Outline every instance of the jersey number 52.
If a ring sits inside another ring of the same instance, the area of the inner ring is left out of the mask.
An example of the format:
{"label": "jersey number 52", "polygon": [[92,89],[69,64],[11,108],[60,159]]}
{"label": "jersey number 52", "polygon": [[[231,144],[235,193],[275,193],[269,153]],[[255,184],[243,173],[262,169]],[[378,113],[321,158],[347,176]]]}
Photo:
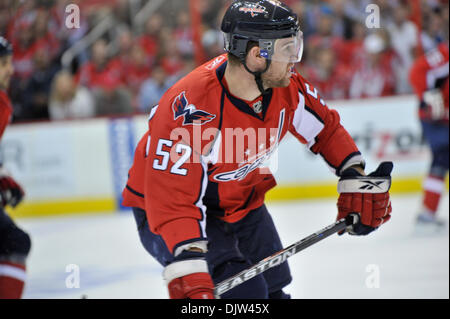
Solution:
{"label": "jersey number 52", "polygon": [[[153,169],[158,170],[164,171],[168,169],[169,162],[173,162],[170,157],[170,151],[164,149],[165,147],[172,148],[173,144],[173,140],[159,139],[156,151],[156,155],[160,156],[160,159],[156,158],[153,162]],[[177,143],[175,147],[175,152],[181,155],[171,167],[169,172],[171,173],[184,176],[187,175],[187,169],[181,167],[190,157],[192,153],[192,150],[190,146],[178,143]]]}

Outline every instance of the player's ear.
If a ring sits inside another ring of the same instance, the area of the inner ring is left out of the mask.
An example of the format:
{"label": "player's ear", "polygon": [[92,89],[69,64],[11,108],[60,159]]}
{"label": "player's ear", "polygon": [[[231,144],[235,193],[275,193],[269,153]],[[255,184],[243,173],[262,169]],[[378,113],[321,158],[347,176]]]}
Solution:
{"label": "player's ear", "polygon": [[262,57],[260,53],[260,49],[258,46],[254,46],[248,51],[247,58],[247,64],[251,70],[255,70],[263,69],[265,66],[265,62],[266,64],[265,58]]}

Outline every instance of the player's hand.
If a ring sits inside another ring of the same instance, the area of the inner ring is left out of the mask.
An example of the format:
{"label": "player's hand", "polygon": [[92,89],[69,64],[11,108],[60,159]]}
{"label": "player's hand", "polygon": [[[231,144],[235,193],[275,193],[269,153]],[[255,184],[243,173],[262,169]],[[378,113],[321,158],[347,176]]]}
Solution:
{"label": "player's hand", "polygon": [[214,299],[214,285],[211,277],[208,271],[207,263],[204,257],[204,253],[200,254],[196,253],[196,258],[191,260],[192,255],[187,254],[185,255],[186,259],[182,257],[167,266],[164,271],[163,275],[168,287],[169,295],[171,299]]}
{"label": "player's hand", "polygon": [[4,170],[0,170],[0,197],[1,202],[0,203],[2,207],[9,205],[12,207],[16,206],[20,203],[24,196],[24,192],[20,185],[8,174]]}
{"label": "player's hand", "polygon": [[338,183],[338,192],[340,193],[337,205],[338,207],[338,215],[337,219],[345,218],[349,213],[358,213],[360,217],[358,222],[350,228],[349,233],[353,235],[366,235],[378,228],[382,224],[387,222],[390,218],[390,214],[392,210],[391,205],[389,191],[391,183],[391,174],[393,167],[393,162],[382,162],[376,170],[367,176],[362,175],[360,172],[353,168],[348,168],[342,173]]}

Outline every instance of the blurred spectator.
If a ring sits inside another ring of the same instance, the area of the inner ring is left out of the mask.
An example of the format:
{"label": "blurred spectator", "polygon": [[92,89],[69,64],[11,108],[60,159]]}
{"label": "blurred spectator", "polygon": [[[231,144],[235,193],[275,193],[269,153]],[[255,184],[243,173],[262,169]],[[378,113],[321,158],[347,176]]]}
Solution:
{"label": "blurred spectator", "polygon": [[444,41],[448,41],[449,37],[449,33],[450,31],[448,27],[450,24],[450,20],[449,5],[447,0],[447,3],[441,7],[441,12],[442,22],[444,26],[448,26],[441,29],[441,30],[443,34],[443,39]]}
{"label": "blurred spectator", "polygon": [[21,80],[28,78],[33,72],[33,57],[38,48],[38,46],[35,40],[34,33],[31,24],[24,22],[19,25],[16,33],[17,37],[13,39],[14,54],[13,58],[13,62],[15,70],[15,76]]}
{"label": "blurred spectator", "polygon": [[177,44],[178,50],[183,57],[190,58],[192,57],[194,52],[193,41],[193,32],[192,32],[190,16],[188,11],[180,11],[177,16],[177,24],[173,32],[173,37]]}
{"label": "blurred spectator", "polygon": [[113,9],[113,13],[119,24],[122,23],[122,24],[131,25],[133,21],[131,19],[131,10],[130,3],[133,1],[127,0],[116,0]]}
{"label": "blurred spectator", "polygon": [[378,33],[374,33],[365,37],[364,44],[365,58],[359,61],[359,65],[353,74],[350,86],[350,98],[357,98],[378,97],[395,94],[395,81],[392,66],[392,54],[386,51],[386,46],[385,39]]}
{"label": "blurred spectator", "polygon": [[226,9],[233,0],[217,0],[213,1],[209,0],[198,0],[198,7],[201,12],[203,26],[207,29],[219,29],[221,21]]}
{"label": "blurred spectator", "polygon": [[[79,51],[70,66],[77,82],[90,91],[94,98],[95,115],[107,115],[117,111],[122,114],[145,109],[140,101],[145,80],[158,82],[158,91],[173,79],[177,79],[195,67],[189,1],[167,0],[156,6],[144,23],[142,31],[133,18],[150,1],[112,0],[0,0],[0,35],[6,36],[14,45],[13,63],[16,71],[12,79],[9,92],[14,106],[14,121],[36,115],[31,111],[38,103],[44,111],[48,102],[39,99],[48,98],[48,94],[24,95],[25,90],[45,93],[49,75],[60,67],[62,54],[89,33],[107,16],[113,17],[115,24],[100,36],[106,40],[99,40],[88,50]],[[418,38],[423,49],[427,51],[435,47],[439,42],[448,41],[449,12],[448,1],[438,0],[420,1],[423,18],[420,34],[412,20],[419,17],[411,15],[412,2],[403,0],[283,0],[298,14],[305,41],[305,50],[300,72],[313,82],[321,93],[329,99],[348,97],[368,97],[411,92],[405,75],[417,50]],[[201,16],[201,41],[207,60],[223,52],[223,36],[219,28],[225,8],[234,0],[198,0],[198,9]],[[77,4],[80,8],[80,28],[70,29],[65,26],[66,13],[65,9],[68,4]],[[368,13],[366,9],[369,4],[376,4],[380,10],[380,30],[368,29],[365,24]],[[368,32],[384,33],[388,30],[389,36],[382,45],[364,43]],[[47,53],[49,68],[48,73],[39,68],[34,58],[37,52],[42,50]],[[160,80],[160,69],[153,75],[152,70],[157,67],[163,68],[166,80]]]}
{"label": "blurred spectator", "polygon": [[134,111],[132,107],[132,98],[130,93],[125,87],[117,86],[116,87],[116,83],[109,83],[105,80],[103,88],[98,88],[92,91],[94,97],[96,108],[96,115],[100,116],[115,115],[121,115],[132,114]]}
{"label": "blurred spectator", "polygon": [[[208,10],[203,12],[203,20],[210,16],[209,20],[205,20],[203,24],[205,28],[202,35],[201,41],[204,51],[206,61],[207,61],[219,55],[224,53],[224,38],[223,34],[220,29],[223,15],[228,7],[226,3],[230,1],[228,0],[220,1],[224,4],[221,8],[216,2],[216,6],[210,5]],[[215,15],[212,17],[213,11]]]}
{"label": "blurred spectator", "polygon": [[178,48],[177,43],[172,39],[170,30],[166,28],[166,32],[161,38],[161,45],[159,49],[158,56],[161,65],[165,71],[169,75],[174,75],[181,71],[184,67],[184,60],[182,55]]}
{"label": "blurred spectator", "polygon": [[192,59],[185,59],[184,62],[183,67],[176,73],[168,78],[168,79],[171,83],[175,83],[178,80],[185,76],[197,67],[196,62],[194,58],[190,58]]}
{"label": "blurred spectator", "polygon": [[103,87],[106,85],[110,85],[119,86],[121,79],[121,70],[114,66],[115,61],[111,61],[108,55],[107,42],[103,39],[98,39],[93,45],[91,51],[91,59],[81,67],[77,75],[77,81],[82,85],[90,89],[94,89]]}
{"label": "blurred spectator", "polygon": [[448,41],[448,32],[449,27],[448,14],[448,4],[441,6],[435,6],[427,11],[424,16],[423,26],[423,31],[421,34],[421,39],[424,52],[426,52],[435,49],[440,42],[444,41]]}
{"label": "blurred spectator", "polygon": [[348,90],[351,76],[350,71],[346,65],[341,63],[337,60],[335,52],[330,47],[322,47],[315,50],[316,54],[311,60],[309,64],[301,68],[300,73],[307,79],[313,83],[323,97],[327,99],[343,99],[348,98]]}
{"label": "blurred spectator", "polygon": [[372,4],[376,1],[370,0],[345,0],[344,11],[345,9],[345,14],[348,18],[354,22],[360,23],[364,23],[366,19],[367,16],[366,9],[369,4]]}
{"label": "blurred spectator", "polygon": [[411,93],[412,91],[408,79],[408,73],[414,59],[417,47],[418,33],[416,25],[412,22],[408,20],[409,13],[408,12],[408,8],[404,5],[399,5],[394,12],[393,19],[387,26],[391,41],[391,45],[399,59],[399,63],[394,64],[394,74],[396,78],[397,87],[396,88],[396,93],[400,94]]}
{"label": "blurred spectator", "polygon": [[[311,2],[305,2],[302,8],[302,12],[300,12],[300,22],[302,30],[306,39],[313,35],[317,33],[317,28],[318,30],[317,23],[319,22],[321,15],[321,3],[315,0],[315,3]],[[299,9],[301,8],[296,8]]]}
{"label": "blurred spectator", "polygon": [[163,26],[163,18],[159,13],[155,13],[149,17],[145,24],[144,32],[137,40],[144,50],[147,56],[148,62],[151,65],[153,65],[155,58],[157,54],[159,43],[159,36],[162,30]]}
{"label": "blurred spectator", "polygon": [[133,108],[137,109],[138,107],[136,98],[141,84],[149,77],[153,63],[152,59],[149,59],[143,47],[138,42],[133,35],[130,29],[126,27],[122,27],[118,34],[118,52],[115,58],[110,62],[113,68],[121,70],[121,80],[124,86],[126,86],[131,92],[133,99]]}
{"label": "blurred spectator", "polygon": [[307,50],[308,54],[308,57],[314,56],[316,54],[316,50],[322,47],[326,46],[331,48],[335,53],[338,61],[342,61],[345,57],[346,54],[345,49],[345,43],[343,38],[333,33],[335,20],[332,9],[328,6],[322,4],[320,11],[318,15],[319,20],[316,25],[317,29],[317,32],[313,34],[306,40],[308,48]]}
{"label": "blurred spectator", "polygon": [[351,36],[353,20],[347,16],[346,11],[346,4],[347,0],[334,0],[330,2],[330,8],[334,17],[333,30],[333,34],[338,36],[344,39],[349,39]]}
{"label": "blurred spectator", "polygon": [[342,48],[342,53],[340,57],[340,61],[338,62],[349,66],[349,67],[353,65],[355,61],[361,60],[361,56],[366,54],[363,47],[364,40],[366,36],[366,32],[367,28],[363,23],[357,22],[353,22],[351,33],[352,35],[350,39],[346,40]]}
{"label": "blurred spectator", "polygon": [[122,70],[116,60],[111,60],[108,55],[107,48],[107,44],[105,40],[101,39],[95,42],[92,48],[91,55],[91,60],[86,63],[82,66],[80,71],[76,76],[77,83],[90,89],[94,96],[96,107],[96,115],[119,114],[125,114],[132,113],[131,96],[127,88],[123,86],[122,77],[122,71],[127,73],[127,70]]}
{"label": "blurred spectator", "polygon": [[393,21],[394,17],[394,13],[399,5],[399,4],[403,2],[407,2],[408,1],[400,0],[375,0],[370,2],[378,6],[380,15],[380,27],[384,29]]}
{"label": "blurred spectator", "polygon": [[148,113],[150,109],[158,103],[162,96],[170,86],[174,84],[176,80],[168,77],[163,67],[159,66],[156,66],[152,73],[152,76],[146,81],[142,85],[140,89],[139,96],[139,110],[144,113]]}
{"label": "blurred spectator", "polygon": [[224,53],[224,39],[223,35],[220,31],[213,29],[209,29],[203,33],[202,40],[202,45],[204,49],[206,60],[208,60],[212,59],[217,56]]}
{"label": "blurred spectator", "polygon": [[130,60],[122,61],[121,67],[124,71],[122,77],[123,84],[129,89],[132,96],[132,105],[134,110],[138,111],[138,96],[140,88],[142,84],[149,76],[151,72],[151,69],[147,59],[144,51],[140,45],[134,44],[131,48],[130,56]]}
{"label": "blurred spectator", "polygon": [[10,34],[8,34],[9,24],[10,26],[12,18],[14,11],[14,5],[13,0],[0,0],[0,34],[10,38]]}
{"label": "blurred spectator", "polygon": [[59,55],[60,44],[58,39],[56,38],[54,34],[56,27],[53,23],[55,22],[51,18],[51,11],[43,8],[36,10],[36,15],[33,23],[31,27],[34,31],[35,38],[37,43],[36,45],[39,47],[45,47],[48,55],[51,61]]}
{"label": "blurred spectator", "polygon": [[16,71],[11,83],[11,94],[15,107],[15,120],[48,119],[47,102],[49,88],[49,84],[55,72],[57,66],[53,63],[52,56],[57,50],[57,45],[56,41],[51,43],[46,38],[47,33],[42,26],[43,16],[34,12],[35,21],[23,18],[21,24],[17,25],[14,41],[13,40],[14,52],[13,61]]}
{"label": "blurred spectator", "polygon": [[131,54],[132,48],[135,43],[137,43],[134,38],[133,34],[129,28],[125,26],[122,26],[119,31],[118,29],[117,44],[118,48],[117,49],[118,52],[116,56],[117,59],[125,63],[129,63],[128,62],[131,58]]}
{"label": "blurred spectator", "polygon": [[30,26],[33,21],[35,14],[36,0],[25,1],[19,5],[16,1],[12,0],[7,4],[7,8],[12,8],[14,3],[16,6],[14,10],[10,12],[10,20],[7,27],[7,31],[6,36],[12,40],[13,42],[16,38],[18,33],[20,33],[19,26],[27,25]]}
{"label": "blurred spectator", "polygon": [[91,117],[95,116],[95,105],[91,94],[88,89],[77,85],[72,75],[66,71],[61,71],[56,75],[52,84],[49,106],[49,113],[51,121],[52,120],[73,119]]}
{"label": "blurred spectator", "polygon": [[80,11],[84,12],[88,20],[90,25],[94,25],[98,23],[101,18],[113,12],[115,8],[118,4],[118,0],[79,0],[78,4],[80,8]]}
{"label": "blurred spectator", "polygon": [[25,89],[22,93],[24,96],[24,103],[20,119],[25,119],[29,120],[34,119],[49,119],[48,108],[48,103],[52,80],[57,71],[57,67],[51,64],[51,60],[47,52],[43,47],[34,53],[33,62],[33,72],[27,84]]}

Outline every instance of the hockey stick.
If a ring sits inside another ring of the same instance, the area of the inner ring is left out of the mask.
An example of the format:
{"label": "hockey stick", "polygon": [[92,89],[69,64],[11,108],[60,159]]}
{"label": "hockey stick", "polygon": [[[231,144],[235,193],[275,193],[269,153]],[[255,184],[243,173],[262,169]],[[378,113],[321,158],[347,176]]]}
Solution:
{"label": "hockey stick", "polygon": [[215,290],[215,294],[216,298],[220,298],[221,295],[228,291],[273,267],[278,266],[288,258],[297,253],[314,244],[335,233],[342,231],[355,224],[359,221],[359,214],[349,214],[346,218],[341,219],[317,232],[316,232],[305,238],[287,247],[272,255],[265,258],[256,264],[223,281],[216,285]]}

